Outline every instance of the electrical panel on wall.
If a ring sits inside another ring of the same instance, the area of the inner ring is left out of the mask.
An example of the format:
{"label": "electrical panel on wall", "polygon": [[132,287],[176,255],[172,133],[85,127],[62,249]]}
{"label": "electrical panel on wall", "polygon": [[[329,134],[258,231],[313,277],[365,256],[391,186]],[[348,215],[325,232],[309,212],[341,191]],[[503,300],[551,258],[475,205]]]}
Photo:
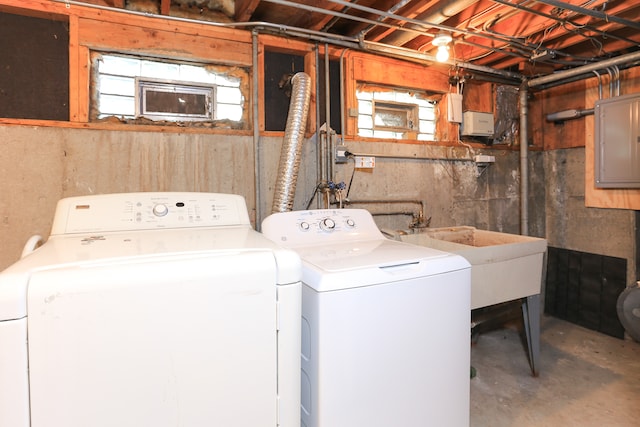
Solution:
{"label": "electrical panel on wall", "polygon": [[462,105],[463,95],[458,93],[449,93],[447,96],[447,107],[448,121],[454,123],[462,123]]}
{"label": "electrical panel on wall", "polygon": [[640,94],[634,94],[600,100],[595,103],[594,111],[595,117],[595,186],[601,188],[640,188]]}

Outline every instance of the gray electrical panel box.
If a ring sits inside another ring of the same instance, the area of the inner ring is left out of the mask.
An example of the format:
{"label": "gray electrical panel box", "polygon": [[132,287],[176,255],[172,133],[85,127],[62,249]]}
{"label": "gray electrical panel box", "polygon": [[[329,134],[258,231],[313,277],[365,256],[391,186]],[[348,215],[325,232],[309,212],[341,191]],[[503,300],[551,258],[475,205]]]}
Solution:
{"label": "gray electrical panel box", "polygon": [[610,98],[597,101],[594,108],[595,122],[595,186],[602,188],[640,188],[640,94],[633,94],[624,96]]}

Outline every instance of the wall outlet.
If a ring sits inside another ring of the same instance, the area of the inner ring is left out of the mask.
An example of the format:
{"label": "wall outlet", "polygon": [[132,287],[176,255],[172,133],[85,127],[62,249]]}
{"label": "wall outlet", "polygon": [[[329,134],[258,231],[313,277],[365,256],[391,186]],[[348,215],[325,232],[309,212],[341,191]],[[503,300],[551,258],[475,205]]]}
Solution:
{"label": "wall outlet", "polygon": [[348,153],[347,147],[343,145],[337,145],[335,149],[335,162],[338,163],[346,163],[348,160],[347,151]]}
{"label": "wall outlet", "polygon": [[495,161],[495,156],[487,155],[476,155],[474,158],[474,162],[479,163],[494,163]]}
{"label": "wall outlet", "polygon": [[374,168],[375,166],[375,157],[371,156],[355,156],[355,167],[358,168]]}

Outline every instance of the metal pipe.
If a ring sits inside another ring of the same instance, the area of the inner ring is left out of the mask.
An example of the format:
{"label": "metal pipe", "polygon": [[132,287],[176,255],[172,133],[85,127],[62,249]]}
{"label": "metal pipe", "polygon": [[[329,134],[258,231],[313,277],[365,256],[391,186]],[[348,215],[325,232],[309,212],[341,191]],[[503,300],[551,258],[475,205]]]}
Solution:
{"label": "metal pipe", "polygon": [[[591,71],[586,73],[573,76],[558,81],[554,81],[540,85],[536,86],[535,89],[536,91],[543,90],[582,80],[584,80],[593,77],[594,71]],[[635,67],[640,65],[640,60],[637,60],[633,62],[629,62],[622,64],[617,65],[621,70]]]}
{"label": "metal pipe", "polygon": [[[327,0],[330,2],[345,6],[349,6],[353,9],[379,16],[405,22],[420,27],[417,29],[407,26],[392,25],[392,28],[410,32],[416,32],[428,36],[436,36],[433,34],[426,33],[425,30],[431,28],[470,35],[474,35],[486,38],[495,39],[495,37],[477,33],[463,29],[423,21],[398,15],[394,13],[385,12],[381,10],[348,2],[344,0]],[[375,25],[389,26],[390,25],[380,21],[374,21],[368,20]],[[359,20],[361,19],[353,15],[347,15],[347,18],[353,20]],[[263,0],[270,2],[280,2],[286,0]],[[333,14],[333,12],[325,9],[324,14]]]}
{"label": "metal pipe", "polygon": [[575,119],[594,114],[594,109],[581,109],[583,110],[575,109],[568,110],[564,110],[559,112],[547,114],[545,119],[550,122],[563,122],[563,121]]}
{"label": "metal pipe", "polygon": [[[318,185],[317,185],[316,189],[320,194],[317,200],[318,208],[327,209],[329,206],[329,192],[328,183],[329,179],[327,173],[327,159],[326,155],[328,143],[326,128],[326,124],[321,125],[321,107],[320,102],[316,102],[317,112],[317,132],[316,136],[317,140],[317,147],[319,175]],[[321,93],[320,86],[321,80],[319,55],[316,68],[317,76],[316,94],[318,94],[317,101]]]}
{"label": "metal pipe", "polygon": [[[335,16],[325,24],[321,30],[321,31],[328,32],[340,19],[340,17]],[[348,12],[351,8],[352,7],[349,6],[342,8],[341,12],[344,13]],[[356,2],[359,0],[354,0],[352,1]]]}
{"label": "metal pipe", "polygon": [[612,70],[609,66],[606,70],[606,71],[609,76],[609,96],[610,98],[614,96],[614,78]]}
{"label": "metal pipe", "polygon": [[260,140],[259,117],[259,105],[258,101],[259,93],[258,88],[259,84],[258,67],[258,32],[255,28],[252,32],[252,76],[253,94],[252,98],[253,114],[253,135],[254,165],[254,181],[255,203],[255,210],[256,214],[255,221],[255,228],[259,232],[263,215],[261,192],[260,187],[260,166],[261,162],[260,153]]}
{"label": "metal pipe", "polygon": [[[448,26],[440,24],[423,21],[383,11],[377,9],[359,5],[342,0],[327,0],[331,2],[342,5],[351,5],[352,8],[363,12],[386,17],[395,20],[401,21],[411,25],[389,25],[382,21],[374,21],[374,24],[391,28],[404,32],[417,33],[422,36],[435,37],[435,34],[427,32],[428,29],[436,29],[469,36],[481,37],[494,43],[499,42],[513,43],[514,39],[511,37],[500,37],[496,34],[473,31],[462,28]],[[478,46],[490,51],[504,53],[504,49],[491,47],[486,45],[479,45],[467,42],[464,38],[456,40],[456,43]],[[348,14],[347,19],[361,21],[361,18]],[[331,14],[335,13],[328,10],[319,10],[320,13]],[[266,1],[280,2],[285,0],[263,0]],[[528,56],[522,55],[520,56],[528,58]]]}
{"label": "metal pipe", "polygon": [[594,70],[593,73],[597,76],[598,82],[598,86],[599,98],[597,99],[602,99],[603,93],[602,84],[602,80],[601,76],[598,72]]}
{"label": "metal pipe", "polygon": [[309,106],[310,92],[310,76],[300,71],[292,77],[292,91],[283,144],[280,158],[275,190],[275,196],[271,213],[292,211],[298,173]]}
{"label": "metal pipe", "polygon": [[330,73],[329,52],[329,48],[328,44],[325,44],[324,69],[325,91],[325,120],[327,131],[329,130],[331,121],[330,118],[331,114],[330,107]]}
{"label": "metal pipe", "polygon": [[[406,48],[391,46],[380,43],[367,41],[363,41],[360,46],[364,50],[382,54],[389,56],[401,57],[403,59],[415,59],[421,62],[438,62],[434,56]],[[522,81],[522,74],[504,70],[498,70],[485,66],[454,60],[456,61],[449,61],[450,64],[466,70],[476,71],[492,75],[496,75],[511,79],[514,85]]]}
{"label": "metal pipe", "polygon": [[[410,2],[412,0],[402,0],[398,3],[397,3],[389,9],[388,8],[387,13],[394,13],[396,12]],[[359,36],[360,38],[364,38],[369,31],[377,26],[378,25],[371,24],[364,29],[360,31]],[[385,16],[379,16],[377,19],[378,22],[382,22],[388,18]]]}
{"label": "metal pipe", "polygon": [[392,211],[390,212],[372,212],[371,215],[374,216],[393,216],[397,215],[410,216],[415,216],[416,214],[415,212],[407,211]]}
{"label": "metal pipe", "polygon": [[353,200],[347,199],[344,203],[345,205],[362,204],[415,204],[420,206],[420,211],[418,216],[423,218],[425,206],[423,200],[407,199],[394,199],[390,200],[378,199],[371,199]]}
{"label": "metal pipe", "polygon": [[354,156],[370,157],[391,159],[408,160],[416,160],[439,161],[451,161],[472,162],[475,160],[471,158],[458,158],[436,157],[423,156],[393,155],[376,154],[368,153],[350,153]]}
{"label": "metal pipe", "polygon": [[527,82],[528,87],[532,88],[574,77],[592,73],[593,71],[602,70],[614,65],[619,65],[640,60],[640,51],[601,61],[597,63],[589,64],[584,66],[558,72],[529,80]]}
{"label": "metal pipe", "polygon": [[[325,169],[324,166],[323,141],[320,130],[321,125],[320,112],[320,106],[318,102],[315,102],[316,122],[316,134],[315,132],[316,143],[317,186],[315,188],[315,192],[322,192],[323,188],[326,184],[326,180],[324,174]],[[315,66],[316,86],[316,94],[320,94],[320,69],[319,65],[320,61],[319,46],[316,42],[314,55],[316,67]],[[323,197],[317,197],[316,202],[316,208],[323,208]]]}
{"label": "metal pipe", "polygon": [[621,37],[611,33],[601,30],[594,26],[586,24],[576,24],[565,18],[560,18],[556,15],[546,13],[524,6],[521,4],[517,4],[507,0],[491,0],[494,2],[503,5],[535,15],[556,21],[558,24],[565,25],[568,23],[582,30],[586,30],[604,36],[609,39],[612,39],[629,43],[633,45],[637,42],[625,37]]}
{"label": "metal pipe", "polygon": [[[440,24],[456,14],[478,2],[480,0],[448,0],[434,12],[430,10],[416,17],[417,19],[426,23]],[[412,39],[411,35],[405,32],[397,32],[392,34],[384,39],[385,43],[403,45]]]}
{"label": "metal pipe", "polygon": [[[153,19],[158,19],[179,22],[183,22],[223,28],[247,28],[251,29],[258,28],[265,32],[271,32],[282,36],[301,37],[314,41],[324,42],[348,48],[358,49],[361,40],[355,37],[343,36],[332,33],[328,33],[262,21],[222,23],[202,20],[141,12],[119,8],[88,3],[72,0],[51,0],[58,3],[114,12],[121,13]],[[356,16],[284,0],[262,0],[268,2],[340,17],[346,19],[411,32],[420,35],[433,36],[432,34],[397,25],[393,25]],[[449,31],[482,37],[495,41],[500,40],[493,35],[479,34],[474,32],[441,25],[429,25],[429,27]],[[363,9],[374,11],[372,13],[382,14],[386,17],[408,22],[415,21],[415,24],[426,25],[418,21],[392,14],[385,14],[381,11],[368,8]],[[364,7],[346,2],[340,3],[340,0],[329,0],[360,10]],[[502,50],[492,48],[488,46],[482,46],[486,49],[497,52]],[[402,56],[402,52],[398,52],[397,56]],[[435,61],[435,58],[431,57],[430,61]],[[467,44],[464,40],[458,42]],[[393,45],[388,47],[393,50]]]}
{"label": "metal pipe", "polygon": [[333,158],[332,154],[334,151],[334,142],[331,125],[331,99],[330,68],[329,47],[327,43],[325,46],[325,101],[325,116],[327,139],[327,151],[324,153],[327,170],[326,177],[327,175],[327,182],[333,180]]}
{"label": "metal pipe", "polygon": [[[493,42],[498,42],[513,43],[513,39],[505,39],[492,34],[485,34],[460,28],[451,27],[439,24],[434,24],[413,19],[371,8],[340,0],[328,0],[328,1],[352,8],[361,11],[413,24],[416,26],[425,29],[416,29],[409,26],[404,26],[388,24],[382,21],[375,21],[364,18],[314,6],[305,5],[286,0],[262,0],[272,3],[300,9],[312,12],[341,17],[349,20],[383,26],[397,30],[425,36],[434,37],[435,35],[424,30],[433,28],[465,35],[485,38]],[[486,45],[481,45],[470,43],[461,38],[457,43],[480,47],[489,51],[507,54],[503,49],[496,48]],[[530,57],[523,54],[519,56],[523,58]],[[360,39],[361,44],[367,41]],[[431,61],[435,61],[434,57]]]}
{"label": "metal pipe", "polygon": [[349,200],[344,203],[347,204],[416,204],[420,205],[421,209],[424,209],[424,203],[422,200],[412,199],[394,199],[390,200],[380,199],[363,199],[359,200]]}
{"label": "metal pipe", "polygon": [[[381,213],[379,214],[386,214],[393,215],[397,214],[402,215],[411,215],[413,219],[408,228],[424,228],[428,227],[431,219],[424,216],[425,205],[422,200],[410,199],[394,199],[390,200],[378,199],[351,200],[347,199],[344,201],[345,205],[358,204],[416,204],[420,206],[420,210],[417,214],[412,212],[411,213],[402,211],[401,212]],[[374,212],[372,215],[376,215]]]}
{"label": "metal pipe", "polygon": [[[152,19],[157,19],[189,23],[225,28],[255,28],[260,27],[264,29],[270,29],[273,31],[284,34],[289,34],[292,32],[303,33],[311,39],[316,40],[312,37],[322,37],[327,38],[328,34],[323,32],[294,27],[282,24],[276,24],[269,22],[260,21],[244,22],[228,22],[224,23],[188,18],[142,12],[114,7],[72,0],[51,0],[53,2],[82,7],[144,17]],[[333,41],[339,42],[339,40],[358,43],[358,39],[353,37],[337,35],[339,34],[330,34]]]}
{"label": "metal pipe", "polygon": [[[318,42],[329,43],[336,46],[358,50],[368,50],[390,57],[397,57],[408,60],[414,60],[436,62],[435,57],[410,50],[388,45],[384,49],[382,44],[375,44],[371,42],[362,43],[359,38],[326,33],[279,24],[275,24],[261,21],[249,22],[221,23],[187,18],[153,14],[70,0],[52,0],[52,1],[81,7],[139,16],[147,18],[189,23],[224,28],[255,29],[261,32],[276,34],[285,37],[299,37]],[[457,61],[451,64],[465,69],[520,79],[520,74],[490,68]],[[313,9],[326,14],[336,14],[336,12],[279,0],[263,0],[279,4],[285,4],[293,7]],[[404,27],[391,25],[350,15],[344,15],[344,18],[376,25],[381,25],[400,30]],[[425,35],[432,35],[423,31],[418,31],[404,28],[405,31],[413,31],[418,34]],[[502,50],[484,46],[485,49],[502,52]],[[452,31],[465,32],[446,27],[438,26]]]}
{"label": "metal pipe", "polygon": [[520,233],[523,235],[528,235],[528,148],[528,130],[527,126],[528,122],[528,91],[526,82],[523,82],[520,88],[520,175]]}
{"label": "metal pipe", "polygon": [[345,106],[346,106],[345,95],[345,91],[344,86],[345,86],[344,57],[346,53],[349,49],[343,49],[340,58],[339,70],[340,78],[340,100],[341,122],[341,127],[340,132],[342,141],[344,141],[344,135],[346,131],[347,112]]}
{"label": "metal pipe", "polygon": [[561,1],[555,0],[536,0],[537,2],[576,12],[581,14],[598,18],[603,20],[606,22],[613,22],[633,29],[640,30],[640,23],[629,20],[605,13],[597,10],[585,8]]}
{"label": "metal pipe", "polygon": [[[309,12],[319,13],[353,21],[382,26],[393,29],[399,30],[403,30],[414,33],[417,35],[433,35],[429,34],[425,34],[424,30],[418,30],[410,28],[405,28],[399,25],[387,23],[344,13],[307,4],[302,4],[287,0],[262,0],[271,3],[294,8],[303,10]],[[339,4],[360,10],[362,10],[363,6],[359,6],[353,3],[343,2],[338,2]],[[383,15],[386,17],[392,17],[384,15],[384,12],[375,9],[367,8],[371,14]],[[404,18],[396,15],[398,20],[410,20],[410,18]],[[442,26],[448,30],[453,28]]]}

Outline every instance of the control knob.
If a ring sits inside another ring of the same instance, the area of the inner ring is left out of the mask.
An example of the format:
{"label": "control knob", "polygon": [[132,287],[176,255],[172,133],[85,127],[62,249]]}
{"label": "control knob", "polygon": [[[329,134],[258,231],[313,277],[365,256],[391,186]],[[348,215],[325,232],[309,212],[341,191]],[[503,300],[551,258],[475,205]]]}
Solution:
{"label": "control knob", "polygon": [[325,218],[320,221],[320,226],[323,230],[327,231],[331,231],[335,228],[336,224],[334,220],[330,218]]}
{"label": "control knob", "polygon": [[157,204],[153,207],[152,211],[155,216],[162,217],[168,214],[169,210],[167,206],[164,204]]}

